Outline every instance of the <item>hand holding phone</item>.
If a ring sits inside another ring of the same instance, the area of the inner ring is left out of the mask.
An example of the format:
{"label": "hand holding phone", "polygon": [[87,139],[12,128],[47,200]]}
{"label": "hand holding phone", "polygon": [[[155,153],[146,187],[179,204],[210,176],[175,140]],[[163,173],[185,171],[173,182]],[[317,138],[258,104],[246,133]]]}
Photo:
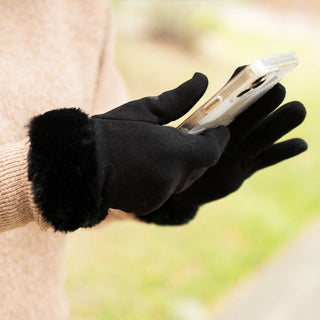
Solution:
{"label": "hand holding phone", "polygon": [[193,134],[197,134],[208,128],[223,125],[225,126],[231,123],[234,119],[273,87],[284,77],[293,70],[298,63],[298,59],[293,52],[289,52],[281,54],[262,58],[247,66],[229,81],[217,93],[181,124],[177,127],[185,132]]}
{"label": "hand holding phone", "polygon": [[239,189],[248,178],[256,172],[302,153],[308,148],[305,141],[298,138],[277,142],[281,138],[303,122],[306,112],[304,106],[298,101],[291,102],[279,107],[285,97],[285,89],[280,83],[276,85],[255,102],[246,110],[241,113],[228,127],[230,134],[230,140],[220,159],[216,165],[212,166],[197,180],[188,189],[173,195],[157,210],[140,218],[145,221],[163,225],[174,225],[185,224],[195,216],[199,207],[204,204],[225,197]]}

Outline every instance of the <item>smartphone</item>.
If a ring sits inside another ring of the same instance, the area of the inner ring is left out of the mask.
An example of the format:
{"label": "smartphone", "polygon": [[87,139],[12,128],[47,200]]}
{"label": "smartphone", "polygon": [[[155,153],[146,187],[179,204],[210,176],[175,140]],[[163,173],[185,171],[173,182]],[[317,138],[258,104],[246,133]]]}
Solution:
{"label": "smartphone", "polygon": [[247,66],[223,86],[216,94],[200,107],[189,117],[177,127],[187,133],[194,134],[198,134],[206,129],[223,125],[225,126],[231,123],[234,119],[274,86],[297,66],[298,62],[297,56],[292,52],[280,54],[262,58]]}

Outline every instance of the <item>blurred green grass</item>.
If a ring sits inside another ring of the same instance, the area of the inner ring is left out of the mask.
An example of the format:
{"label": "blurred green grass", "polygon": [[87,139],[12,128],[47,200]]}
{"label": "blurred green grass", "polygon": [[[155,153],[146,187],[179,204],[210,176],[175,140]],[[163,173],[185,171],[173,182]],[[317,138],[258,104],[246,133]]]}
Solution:
{"label": "blurred green grass", "polygon": [[287,101],[298,99],[305,103],[308,113],[306,122],[285,138],[304,137],[310,146],[306,153],[270,169],[263,170],[246,182],[238,192],[226,198],[202,207],[194,222],[182,227],[160,227],[132,222],[120,222],[101,229],[80,231],[69,235],[66,253],[67,261],[67,295],[71,310],[71,320],[104,319],[141,320],[180,319],[176,314],[176,305],[187,299],[197,301],[207,310],[212,310],[219,299],[236,283],[260,265],[296,234],[319,213],[320,168],[318,164],[320,155],[318,127],[319,111],[319,65],[320,47],[313,38],[288,36],[281,34],[266,34],[262,36],[221,24],[218,33],[213,35],[212,51],[200,50],[189,51],[164,40],[156,41],[146,37],[120,37],[117,46],[117,62],[130,90],[132,98],[156,94],[176,86],[191,76],[196,70],[205,73],[211,82],[202,102],[223,85],[237,66],[249,63],[259,57],[291,50],[296,52],[301,61],[299,67],[283,81],[287,89]]}

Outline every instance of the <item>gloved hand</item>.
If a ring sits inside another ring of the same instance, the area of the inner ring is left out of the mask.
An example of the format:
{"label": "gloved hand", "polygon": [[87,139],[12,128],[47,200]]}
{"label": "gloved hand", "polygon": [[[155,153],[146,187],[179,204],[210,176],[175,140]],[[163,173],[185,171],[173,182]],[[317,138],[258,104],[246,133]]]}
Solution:
{"label": "gloved hand", "polygon": [[198,72],[194,77],[177,88],[155,97],[149,97],[130,102],[109,112],[88,118],[87,115],[76,109],[63,109],[50,111],[33,119],[30,124],[29,134],[31,143],[29,158],[29,178],[32,182],[34,195],[43,215],[58,231],[71,231],[81,227],[92,227],[106,217],[108,207],[138,214],[146,214],[156,210],[174,194],[185,190],[209,168],[216,164],[226,146],[229,139],[229,131],[225,126],[208,130],[197,136],[183,133],[177,129],[163,125],[181,117],[200,99],[207,87],[207,78]]}
{"label": "gloved hand", "polygon": [[[305,118],[306,110],[300,102],[295,101],[286,104],[274,111],[281,103],[285,96],[285,89],[282,85],[278,84],[235,119],[229,126],[231,138],[228,145],[216,166],[211,167],[196,181],[184,191],[173,195],[166,203],[157,210],[150,214],[139,218],[145,221],[165,225],[176,225],[186,223],[194,217],[198,209],[202,204],[213,201],[226,196],[235,191],[242,185],[244,181],[257,171],[297,155],[306,150],[308,145],[301,139],[293,139],[278,143],[274,143],[301,123]],[[240,70],[236,69],[235,74]]]}
{"label": "gloved hand", "polygon": [[229,131],[225,126],[209,130],[198,136],[187,135],[174,128],[163,125],[179,118],[189,110],[203,94],[208,80],[201,74],[196,74],[194,78],[175,89],[164,93],[156,97],[149,97],[130,102],[122,106],[104,114],[94,116],[90,119],[96,136],[96,143],[99,175],[98,180],[102,190],[102,196],[108,206],[137,214],[137,215],[149,213],[159,207],[174,193],[181,192],[189,186],[204,173],[206,169],[216,164],[229,139]]}

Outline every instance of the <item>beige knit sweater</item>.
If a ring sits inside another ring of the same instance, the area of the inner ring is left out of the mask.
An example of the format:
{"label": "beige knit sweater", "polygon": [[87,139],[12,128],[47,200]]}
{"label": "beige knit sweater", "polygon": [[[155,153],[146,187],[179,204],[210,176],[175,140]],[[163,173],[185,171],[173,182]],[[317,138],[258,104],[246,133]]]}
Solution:
{"label": "beige knit sweater", "polygon": [[[0,320],[37,320],[66,319],[68,311],[64,295],[64,234],[53,232],[50,226],[42,220],[41,215],[33,201],[30,183],[27,179],[27,154],[29,145],[26,126],[31,117],[52,109],[67,107],[78,107],[90,114],[105,112],[113,106],[117,106],[126,101],[126,92],[112,61],[112,25],[109,4],[106,0],[20,0],[16,1],[0,0]],[[113,217],[126,218],[126,213],[112,211],[107,220]]]}

